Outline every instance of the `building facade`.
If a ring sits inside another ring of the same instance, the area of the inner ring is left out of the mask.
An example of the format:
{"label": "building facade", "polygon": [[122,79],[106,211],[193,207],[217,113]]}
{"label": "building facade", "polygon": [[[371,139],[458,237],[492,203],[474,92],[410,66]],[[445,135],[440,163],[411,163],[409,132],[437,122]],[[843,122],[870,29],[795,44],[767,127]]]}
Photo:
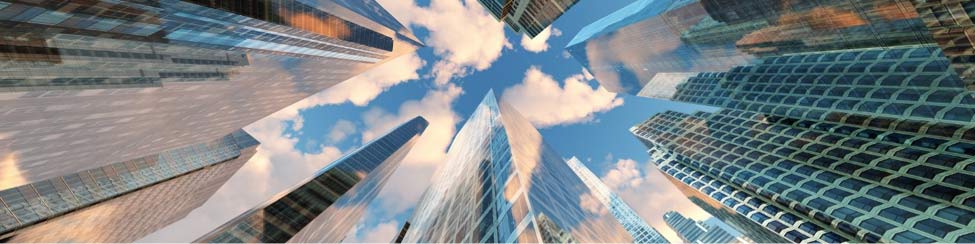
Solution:
{"label": "building facade", "polygon": [[488,242],[632,242],[632,238],[613,216],[603,208],[584,208],[581,203],[592,198],[593,193],[556,152],[546,145],[537,130],[510,105],[498,102],[493,92],[489,92],[454,139],[445,162],[422,197],[409,221],[410,225],[403,242],[409,243],[418,242]]}
{"label": "building facade", "polygon": [[973,10],[965,1],[881,0],[858,1],[840,0],[805,2],[778,0],[745,1],[739,0],[640,0],[582,29],[567,46],[567,50],[594,75],[601,84],[611,91],[636,95],[660,75],[676,73],[723,72],[733,67],[753,64],[762,58],[795,53],[909,45],[932,45],[940,47],[948,58],[950,64],[970,90],[974,81],[971,58],[974,53],[971,35],[975,28],[972,23]]}
{"label": "building facade", "polygon": [[420,116],[401,125],[384,135],[347,154],[324,168],[309,179],[289,190],[283,192],[261,205],[238,216],[195,241],[196,242],[227,243],[255,242],[270,243],[297,242],[302,243],[338,243],[354,228],[365,212],[367,206],[375,197],[406,155],[412,148],[428,125],[427,121]]}
{"label": "building facade", "polygon": [[665,221],[681,238],[683,242],[688,243],[747,243],[716,225],[710,224],[703,221],[699,221],[688,218],[677,212],[673,211],[669,211],[662,216]]}
{"label": "building facade", "polygon": [[888,242],[971,242],[975,235],[970,216],[975,215],[975,196],[970,190],[975,184],[975,118],[975,96],[938,46],[926,44],[878,48],[863,48],[770,56],[753,65],[736,67],[726,72],[702,73],[679,86],[673,100],[715,106],[722,109],[713,113],[700,112],[691,114],[672,112],[658,114],[630,130],[654,152],[670,155],[656,162],[666,174],[792,241],[797,242],[806,240]]}
{"label": "building facade", "polygon": [[649,225],[631,208],[616,194],[611,191],[601,180],[580,161],[574,157],[566,161],[570,167],[592,192],[594,197],[607,208],[610,212],[630,234],[633,238],[633,243],[670,243],[667,239],[662,236],[658,231]]}
{"label": "building facade", "polygon": [[258,142],[241,130],[218,140],[189,146],[81,172],[0,191],[0,240],[7,242],[132,242],[181,219],[204,203],[255,153]]}
{"label": "building facade", "polygon": [[523,33],[533,38],[543,31],[561,16],[566,11],[580,0],[478,0],[495,18],[505,23],[516,32]]}
{"label": "building facade", "polygon": [[422,44],[374,1],[323,0],[312,4],[303,0],[269,1],[264,0],[230,1],[161,0],[157,1],[11,1],[0,1],[0,86],[0,162],[0,190],[20,185],[219,138],[375,66],[412,51]]}

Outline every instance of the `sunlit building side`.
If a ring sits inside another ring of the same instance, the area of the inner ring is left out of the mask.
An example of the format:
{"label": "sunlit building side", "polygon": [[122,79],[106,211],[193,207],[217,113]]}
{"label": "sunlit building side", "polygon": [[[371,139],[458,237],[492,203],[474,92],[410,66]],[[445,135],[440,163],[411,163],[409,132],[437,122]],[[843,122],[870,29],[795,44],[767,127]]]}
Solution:
{"label": "sunlit building side", "polygon": [[241,130],[218,140],[171,150],[158,154],[135,159],[0,191],[0,240],[7,242],[107,242],[111,243],[135,241],[183,218],[207,201],[229,178],[253,156],[259,143],[245,132]]}
{"label": "sunlit building side", "polygon": [[323,0],[311,4],[296,0],[276,1],[258,0],[236,1],[171,0],[149,1],[32,1],[0,1],[0,95],[0,150],[0,169],[4,169],[4,178],[19,179],[13,183],[2,182],[1,189],[103,166],[112,163],[159,153],[166,150],[217,139],[373,67],[414,50],[422,44],[375,1]]}
{"label": "sunlit building side", "polygon": [[310,243],[339,243],[358,223],[365,212],[367,205],[374,199],[403,159],[411,150],[429,124],[424,118],[417,117],[399,126],[382,136],[349,153],[320,170],[315,175],[292,188],[278,194],[266,202],[242,214],[201,237],[194,242],[227,243],[280,243],[287,242]]}

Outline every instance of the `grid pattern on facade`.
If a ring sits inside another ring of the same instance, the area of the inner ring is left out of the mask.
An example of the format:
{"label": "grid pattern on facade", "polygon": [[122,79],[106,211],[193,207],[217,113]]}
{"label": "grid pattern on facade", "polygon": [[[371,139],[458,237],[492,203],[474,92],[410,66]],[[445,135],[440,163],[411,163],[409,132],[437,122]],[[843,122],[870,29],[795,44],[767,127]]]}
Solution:
{"label": "grid pattern on facade", "polygon": [[141,189],[240,156],[241,149],[254,146],[258,143],[243,131],[239,131],[212,142],[203,143],[166,151],[157,155],[153,155],[101,167],[0,191],[0,233],[7,234],[30,225]]}
{"label": "grid pattern on facade", "polygon": [[504,22],[516,32],[522,32],[533,38],[543,31],[579,0],[477,0],[483,6],[496,18]]}
{"label": "grid pattern on facade", "polygon": [[[968,241],[975,236],[970,226],[975,195],[965,191],[975,184],[975,158],[960,157],[935,149],[924,149],[898,143],[889,146],[883,139],[863,140],[854,133],[830,128],[839,125],[822,122],[769,118],[757,113],[726,109],[714,114],[701,113],[690,115],[671,112],[655,116],[634,132],[649,144],[659,143],[659,150],[675,152],[676,163],[661,165],[665,172],[706,193],[728,206],[796,242],[816,236],[823,241],[845,240],[829,232],[841,233],[871,242],[892,240],[897,242]],[[888,148],[897,153],[873,154],[868,148]],[[779,210],[758,214],[759,209],[778,204]],[[899,158],[890,154],[928,158],[912,161]],[[778,217],[779,224],[771,224],[768,216],[786,212]],[[698,181],[720,183],[713,186]],[[718,192],[717,188],[731,191]],[[724,187],[725,183],[736,187]],[[785,228],[800,227],[795,230]],[[955,144],[968,144],[963,141]]]}
{"label": "grid pattern on facade", "polygon": [[[233,243],[246,242],[282,243],[291,240],[328,210],[334,208],[341,203],[349,204],[345,199],[355,198],[359,201],[350,204],[367,204],[371,201],[370,197],[358,198],[358,195],[374,196],[378,190],[428,125],[427,121],[421,118],[415,118],[390,132],[337,160],[317,173],[314,177],[264,204],[237,217],[200,238],[197,242]],[[356,223],[352,222],[336,228],[344,229],[333,232],[328,238],[339,238],[330,242],[340,241]],[[361,217],[360,213],[344,215],[340,218],[330,219],[337,216],[325,216],[331,222],[338,222],[345,219],[356,221]],[[384,174],[375,173],[381,170]]]}

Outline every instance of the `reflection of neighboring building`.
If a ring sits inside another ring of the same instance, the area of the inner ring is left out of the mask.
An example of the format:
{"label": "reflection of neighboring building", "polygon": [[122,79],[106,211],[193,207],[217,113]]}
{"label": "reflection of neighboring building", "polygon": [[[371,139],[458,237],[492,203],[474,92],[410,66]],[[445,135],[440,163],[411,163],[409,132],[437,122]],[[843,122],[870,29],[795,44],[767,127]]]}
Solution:
{"label": "reflection of neighboring building", "polygon": [[374,1],[320,0],[315,7],[296,0],[200,1],[191,0],[129,1],[17,1],[0,1],[0,86],[0,170],[4,171],[1,189],[67,174],[219,138],[386,61],[414,50],[420,43]]}
{"label": "reflection of neighboring building", "polygon": [[688,243],[748,243],[740,240],[734,235],[726,231],[715,224],[711,224],[703,221],[698,221],[687,218],[679,213],[674,211],[668,211],[663,217],[665,221],[681,238],[683,242]]}
{"label": "reflection of neighboring building", "polygon": [[570,167],[582,180],[592,192],[594,197],[604,205],[609,211],[631,235],[634,243],[670,243],[658,231],[649,225],[631,208],[616,194],[607,186],[577,158],[574,157],[566,161]]}
{"label": "reflection of neighboring building", "polygon": [[583,207],[583,201],[593,193],[555,151],[545,144],[539,132],[511,106],[497,101],[493,92],[489,92],[454,139],[442,168],[422,197],[409,221],[410,225],[403,242],[473,243],[478,242],[496,243],[503,242],[561,242],[565,241],[588,242],[631,242],[630,234],[609,214]]}
{"label": "reflection of neighboring building", "polygon": [[7,242],[132,242],[181,219],[204,203],[255,153],[258,142],[243,131],[239,131],[218,140],[166,151],[162,153],[126,161],[9,189],[0,192],[0,240]]}
{"label": "reflection of neighboring building", "polygon": [[567,50],[594,74],[598,81],[612,91],[637,94],[656,73],[721,72],[735,66],[751,64],[758,58],[806,52],[909,45],[935,44],[942,48],[952,66],[969,87],[975,87],[975,62],[971,34],[975,29],[971,18],[973,10],[966,8],[958,1],[931,3],[927,1],[889,0],[851,1],[846,0],[806,3],[772,0],[750,1],[733,0],[669,1],[645,1],[636,2],[584,28],[568,45]]}
{"label": "reflection of neighboring building", "polygon": [[561,16],[566,11],[580,0],[478,0],[492,15],[500,21],[504,22],[516,32],[524,33],[533,38],[539,34]]}
{"label": "reflection of neighboring building", "polygon": [[372,201],[403,159],[419,139],[429,123],[421,117],[417,117],[409,121],[330,164],[294,188],[283,192],[261,205],[240,215],[200,238],[196,242],[233,243],[247,242],[276,243],[290,242],[309,243],[340,243],[359,221],[365,212],[368,203]]}
{"label": "reflection of neighboring building", "polygon": [[767,57],[753,65],[737,67],[721,73],[702,73],[679,85],[673,100],[721,107],[717,112],[688,114],[671,111],[655,115],[630,130],[654,153],[671,156],[654,158],[657,166],[677,184],[686,186],[701,193],[700,198],[708,198],[793,242],[820,240],[828,242],[858,241],[873,242],[974,242],[975,234],[970,225],[975,212],[975,195],[970,191],[975,185],[975,127],[975,93],[966,89],[964,80],[949,67],[950,63],[938,46],[930,44],[803,53]]}

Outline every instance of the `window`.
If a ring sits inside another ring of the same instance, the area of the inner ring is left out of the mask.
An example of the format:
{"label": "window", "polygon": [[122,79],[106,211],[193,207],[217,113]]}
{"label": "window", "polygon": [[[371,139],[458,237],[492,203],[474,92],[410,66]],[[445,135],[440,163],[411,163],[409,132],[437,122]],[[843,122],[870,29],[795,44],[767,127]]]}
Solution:
{"label": "window", "polygon": [[850,202],[851,206],[867,211],[871,211],[872,209],[880,204],[879,202],[863,197],[859,197],[854,199]]}
{"label": "window", "polygon": [[932,239],[928,238],[916,233],[908,231],[906,231],[894,235],[893,240],[900,243],[931,243],[936,242]]}
{"label": "window", "polygon": [[957,229],[959,227],[952,226],[938,221],[933,219],[928,219],[918,222],[914,227],[917,229],[936,236],[943,238],[948,233]]}
{"label": "window", "polygon": [[899,223],[903,223],[908,219],[917,215],[915,214],[896,207],[891,207],[880,211],[880,215],[888,219]]}
{"label": "window", "polygon": [[931,206],[935,205],[936,203],[930,200],[925,199],[915,196],[911,195],[905,197],[899,201],[899,204],[916,210],[920,212],[924,212]]}
{"label": "window", "polygon": [[936,215],[947,220],[955,222],[963,225],[967,225],[975,216],[975,212],[970,211],[951,206],[946,207],[946,208],[939,210]]}
{"label": "window", "polygon": [[876,218],[872,218],[866,220],[861,223],[861,227],[865,229],[873,232],[878,234],[882,234],[887,231],[895,227],[894,225],[888,223]]}

